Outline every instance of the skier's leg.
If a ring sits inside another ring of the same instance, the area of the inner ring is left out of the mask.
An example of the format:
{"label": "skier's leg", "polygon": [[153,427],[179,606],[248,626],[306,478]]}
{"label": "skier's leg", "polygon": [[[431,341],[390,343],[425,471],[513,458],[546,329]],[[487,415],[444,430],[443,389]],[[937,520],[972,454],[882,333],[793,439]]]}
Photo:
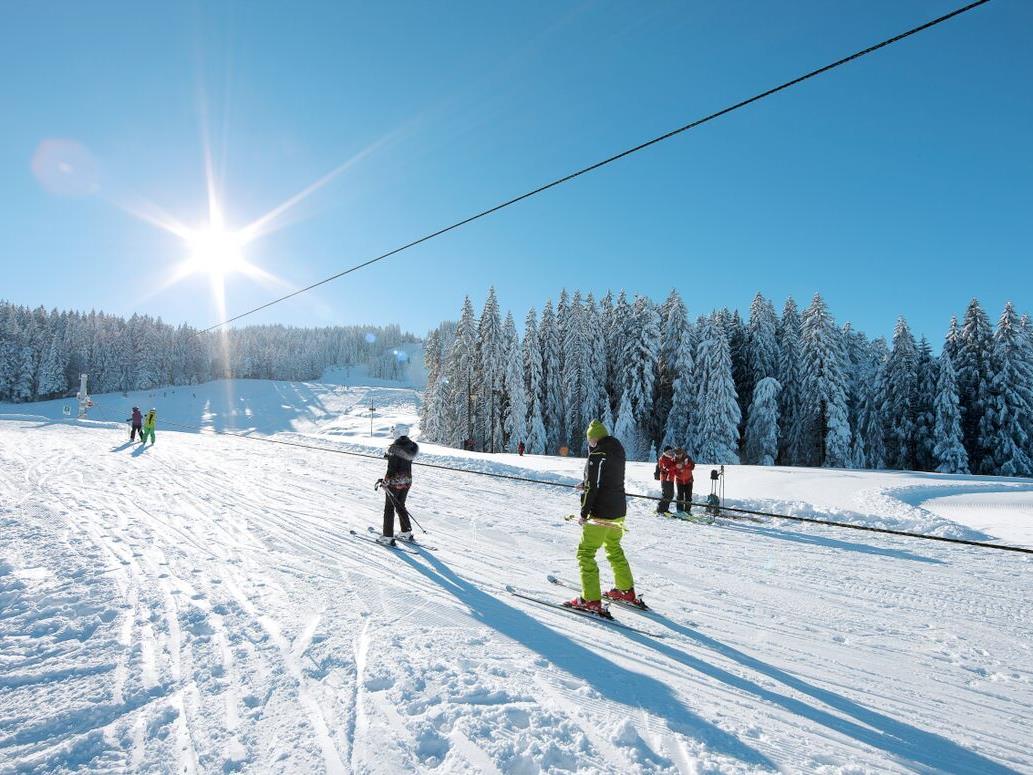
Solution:
{"label": "skier's leg", "polygon": [[408,512],[405,503],[409,489],[405,488],[400,491],[392,491],[394,496],[401,530],[404,533],[410,533],[412,529]]}
{"label": "skier's leg", "polygon": [[667,481],[661,481],[662,498],[658,504],[657,510],[660,514],[668,511],[670,507],[674,492],[674,486],[673,482]]}
{"label": "skier's leg", "polygon": [[693,486],[693,481],[690,480],[686,486],[685,506],[685,510],[687,513],[691,513],[692,500]]}
{"label": "skier's leg", "polygon": [[385,491],[385,502],[382,535],[392,537],[394,533],[394,507],[390,496]]}
{"label": "skier's leg", "polygon": [[620,590],[625,591],[634,588],[633,576],[629,564],[621,546],[621,540],[623,536],[623,520],[612,528],[601,528],[606,530],[604,542],[607,558],[613,570],[614,575],[615,587]]}
{"label": "skier's leg", "polygon": [[601,601],[601,592],[598,566],[594,556],[604,541],[606,532],[611,532],[611,528],[603,527],[589,523],[583,526],[582,538],[577,550],[577,559],[579,564],[583,599],[587,601]]}
{"label": "skier's leg", "polygon": [[678,481],[677,486],[677,511],[682,512],[687,511],[686,492],[687,485]]}

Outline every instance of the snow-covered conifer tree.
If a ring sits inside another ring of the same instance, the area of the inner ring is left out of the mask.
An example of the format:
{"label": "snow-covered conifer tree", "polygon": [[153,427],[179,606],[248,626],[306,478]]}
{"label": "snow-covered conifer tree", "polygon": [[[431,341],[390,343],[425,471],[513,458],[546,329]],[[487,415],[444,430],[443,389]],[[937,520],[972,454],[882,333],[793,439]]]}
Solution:
{"label": "snow-covered conifer tree", "polygon": [[507,451],[516,452],[520,442],[524,442],[526,447],[527,433],[526,423],[527,405],[526,390],[524,380],[521,348],[512,313],[508,311],[503,330],[505,369],[503,384],[506,414],[504,418],[505,446]]}
{"label": "snow-covered conifer tree", "polygon": [[[689,325],[685,305],[677,291],[673,289],[659,311],[661,318],[661,339],[657,362],[654,390],[653,426],[651,434],[653,438],[661,440],[667,436],[668,420],[674,398],[674,387],[678,374],[680,353],[689,346]],[[684,425],[684,421],[676,421],[676,425]]]}
{"label": "snow-covered conifer tree", "polygon": [[809,456],[801,463],[834,467],[844,467],[850,459],[851,433],[848,420],[841,334],[819,293],[815,294],[810,305],[802,316],[802,371],[808,421]]}
{"label": "snow-covered conifer tree", "polygon": [[917,366],[918,355],[914,339],[904,317],[899,317],[894,331],[892,348],[887,362],[883,411],[886,422],[886,439],[887,461],[891,468],[915,470],[915,425],[918,381]]}
{"label": "snow-covered conifer tree", "polygon": [[746,338],[745,342],[746,356],[744,387],[747,391],[742,397],[752,396],[755,385],[763,378],[777,376],[779,371],[778,320],[773,304],[758,292],[752,301],[749,320],[746,329]]}
{"label": "snow-covered conifer tree", "polygon": [[563,387],[566,411],[564,424],[569,435],[565,442],[573,455],[582,455],[586,444],[582,431],[593,416],[585,418],[584,414],[595,396],[594,376],[591,371],[591,355],[589,348],[588,318],[579,290],[566,305],[566,322],[563,332]]}
{"label": "snow-covered conifer tree", "polygon": [[60,395],[68,388],[64,373],[64,368],[58,336],[55,334],[51,339],[45,355],[40,365],[39,374],[39,381],[37,393],[40,398],[47,398]]}
{"label": "snow-covered conifer tree", "polygon": [[954,364],[956,364],[961,347],[961,332],[956,315],[952,315],[950,321],[949,327],[945,337],[942,352],[948,354]]}
{"label": "snow-covered conifer tree", "polygon": [[607,391],[614,416],[618,416],[620,403],[625,387],[626,370],[622,361],[626,348],[626,335],[634,313],[625,292],[621,290],[614,304],[608,318],[604,323],[607,331],[608,351],[608,376],[610,381],[607,387]]}
{"label": "snow-covered conifer tree", "polygon": [[547,447],[549,452],[555,454],[566,438],[564,402],[562,392],[562,341],[554,313],[551,300],[547,300],[543,310],[539,333],[543,364],[542,398],[543,416],[547,437]]}
{"label": "snow-covered conifer tree", "polygon": [[696,441],[694,431],[698,413],[696,405],[697,395],[695,380],[695,360],[693,356],[693,346],[691,334],[686,334],[685,343],[675,354],[675,359],[671,365],[674,376],[672,405],[667,417],[667,423],[661,447],[682,447],[692,455],[696,456]]}
{"label": "snow-covered conifer tree", "polygon": [[660,335],[660,318],[655,306],[645,297],[637,296],[631,308],[631,315],[621,337],[625,348],[621,361],[623,393],[627,398],[637,425],[638,436],[635,440],[637,455],[636,460],[643,460],[648,450],[648,431],[651,419],[656,360],[658,355]]}
{"label": "snow-covered conifer tree", "polygon": [[526,422],[527,432],[526,450],[531,454],[545,454],[547,439],[542,414],[542,356],[536,312],[532,306],[526,317],[522,350],[525,384],[528,403]]}
{"label": "snow-covered conifer tree", "polygon": [[778,397],[781,387],[777,380],[772,377],[763,377],[756,384],[751,404],[744,446],[747,463],[766,466],[774,465],[778,450]]}
{"label": "snow-covered conifer tree", "polygon": [[938,371],[936,360],[932,354],[932,349],[927,339],[922,336],[917,348],[917,379],[915,429],[915,441],[916,469],[931,472],[936,466],[934,454],[935,436],[935,407]]}
{"label": "snow-covered conifer tree", "polygon": [[477,386],[476,378],[477,362],[477,322],[471,300],[467,295],[464,300],[463,309],[456,330],[447,370],[447,377],[450,388],[451,420],[447,424],[451,432],[451,446],[462,447],[465,440],[476,442],[478,434],[477,410],[474,404]]}
{"label": "snow-covered conifer tree", "polygon": [[935,408],[934,456],[936,461],[936,471],[949,474],[969,474],[967,454],[964,447],[956,376],[950,355],[945,351],[940,355]]}
{"label": "snow-covered conifer tree", "polygon": [[697,421],[695,425],[695,451],[700,460],[715,464],[731,464],[739,462],[738,449],[738,429],[741,416],[732,371],[731,355],[723,326],[714,319],[703,324],[696,355]]}
{"label": "snow-covered conifer tree", "polygon": [[621,442],[625,449],[626,456],[629,461],[640,460],[643,454],[639,447],[639,434],[638,425],[633,413],[630,397],[626,391],[622,397],[615,423],[615,427],[611,430],[611,434]]}
{"label": "snow-covered conifer tree", "polygon": [[982,473],[1006,476],[1027,476],[1033,473],[1032,447],[1028,429],[1033,421],[1033,354],[1012,303],[1008,301],[998,322],[993,338],[991,382],[985,398],[984,413],[980,423],[979,447],[986,451],[978,470]]}
{"label": "snow-covered conifer tree", "polygon": [[505,369],[502,324],[495,289],[491,287],[478,325],[478,361],[477,380],[478,410],[482,418],[483,448],[488,451],[495,452],[504,450],[503,425],[503,380]]}
{"label": "snow-covered conifer tree", "polygon": [[584,384],[585,397],[581,412],[582,423],[587,423],[596,418],[606,423],[612,419],[606,387],[608,380],[607,369],[608,357],[605,349],[606,343],[604,329],[600,313],[593,296],[590,292],[586,298],[584,306],[584,325],[586,332],[586,348]]}
{"label": "snow-covered conifer tree", "polygon": [[778,379],[782,387],[779,399],[780,407],[780,425],[778,462],[784,465],[799,465],[806,459],[806,415],[804,407],[802,363],[801,324],[795,301],[791,297],[786,300],[778,333],[779,358]]}
{"label": "snow-covered conifer tree", "polygon": [[993,345],[993,332],[988,318],[977,299],[973,298],[969,304],[964,317],[959,337],[960,345],[952,356],[957,375],[960,402],[962,413],[962,428],[971,471],[984,471],[983,458],[991,452],[982,447],[980,429],[992,378],[991,371],[991,360]]}

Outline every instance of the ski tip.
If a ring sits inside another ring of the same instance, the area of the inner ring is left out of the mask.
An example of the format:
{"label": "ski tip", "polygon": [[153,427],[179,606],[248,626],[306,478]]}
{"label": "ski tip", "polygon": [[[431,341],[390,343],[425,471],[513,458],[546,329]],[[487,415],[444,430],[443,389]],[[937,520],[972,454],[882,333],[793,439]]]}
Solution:
{"label": "ski tip", "polygon": [[560,583],[558,578],[554,575],[551,574],[547,575],[547,580],[551,583],[555,584]]}
{"label": "ski tip", "polygon": [[505,590],[508,592],[513,593],[517,590],[511,585],[507,584],[505,586]]}

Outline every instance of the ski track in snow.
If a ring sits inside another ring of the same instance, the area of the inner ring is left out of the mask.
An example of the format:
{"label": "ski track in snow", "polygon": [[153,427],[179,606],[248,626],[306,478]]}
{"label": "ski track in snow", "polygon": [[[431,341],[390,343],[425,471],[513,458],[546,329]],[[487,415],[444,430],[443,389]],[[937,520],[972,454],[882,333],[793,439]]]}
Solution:
{"label": "ski track in snow", "polygon": [[[352,538],[347,531],[379,523],[383,497],[372,490],[381,462],[159,428],[158,444],[143,451],[125,444],[123,429],[92,423],[45,423],[26,417],[0,422],[0,775],[61,772],[536,773],[843,772],[1033,772],[1028,726],[1033,714],[1033,561],[1025,556],[784,523],[695,525],[654,519],[649,502],[632,504],[625,543],[639,589],[656,611],[647,617],[615,608],[618,619],[664,630],[663,640],[612,629],[508,596],[505,583],[562,600],[545,573],[576,578],[577,528],[561,519],[577,501],[564,490],[421,469],[409,503],[439,551],[402,555]],[[1029,482],[962,480],[900,475],[739,467],[728,472],[745,501],[871,519],[929,520],[933,529],[966,531],[931,501],[1002,496],[1013,512]],[[299,422],[275,422],[265,431],[299,433],[343,449],[382,449],[393,422],[416,420],[413,393],[383,388],[374,392],[383,408],[372,442],[360,408],[370,392],[329,385],[289,391],[275,382]],[[578,460],[481,456],[429,447],[428,457],[483,469],[576,481]],[[629,489],[648,491],[651,466],[631,466]],[[202,395],[212,427],[225,420],[213,396]]]}

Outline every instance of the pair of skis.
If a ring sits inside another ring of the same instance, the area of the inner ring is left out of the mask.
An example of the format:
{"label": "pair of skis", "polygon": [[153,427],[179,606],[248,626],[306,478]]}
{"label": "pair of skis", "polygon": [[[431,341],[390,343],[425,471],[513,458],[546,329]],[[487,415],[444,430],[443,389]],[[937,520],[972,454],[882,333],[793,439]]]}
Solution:
{"label": "pair of skis", "polygon": [[[510,585],[506,585],[506,590],[511,594],[521,599],[571,614],[596,621],[608,626],[651,637],[660,638],[667,637],[662,633],[637,627],[614,618],[602,616],[592,612],[567,606],[517,589]],[[580,592],[581,586],[549,574],[546,579],[554,585]],[[622,601],[607,601],[612,605],[637,611],[641,614],[650,610]]]}
{"label": "pair of skis", "polygon": [[[381,546],[387,549],[399,551],[405,553],[419,555],[418,548],[425,549],[431,551],[437,551],[437,547],[414,541],[407,541],[396,539],[393,544],[387,544],[379,542],[374,538],[360,533],[351,528],[350,534],[358,539]],[[371,526],[367,528],[368,533],[374,535],[380,535],[380,533]]]}
{"label": "pair of skis", "polygon": [[759,524],[767,524],[767,520],[744,514],[730,513],[722,511],[716,515],[707,513],[700,515],[682,512],[667,513],[660,515],[666,517],[699,524],[715,524],[717,518],[735,521],[747,521]]}

